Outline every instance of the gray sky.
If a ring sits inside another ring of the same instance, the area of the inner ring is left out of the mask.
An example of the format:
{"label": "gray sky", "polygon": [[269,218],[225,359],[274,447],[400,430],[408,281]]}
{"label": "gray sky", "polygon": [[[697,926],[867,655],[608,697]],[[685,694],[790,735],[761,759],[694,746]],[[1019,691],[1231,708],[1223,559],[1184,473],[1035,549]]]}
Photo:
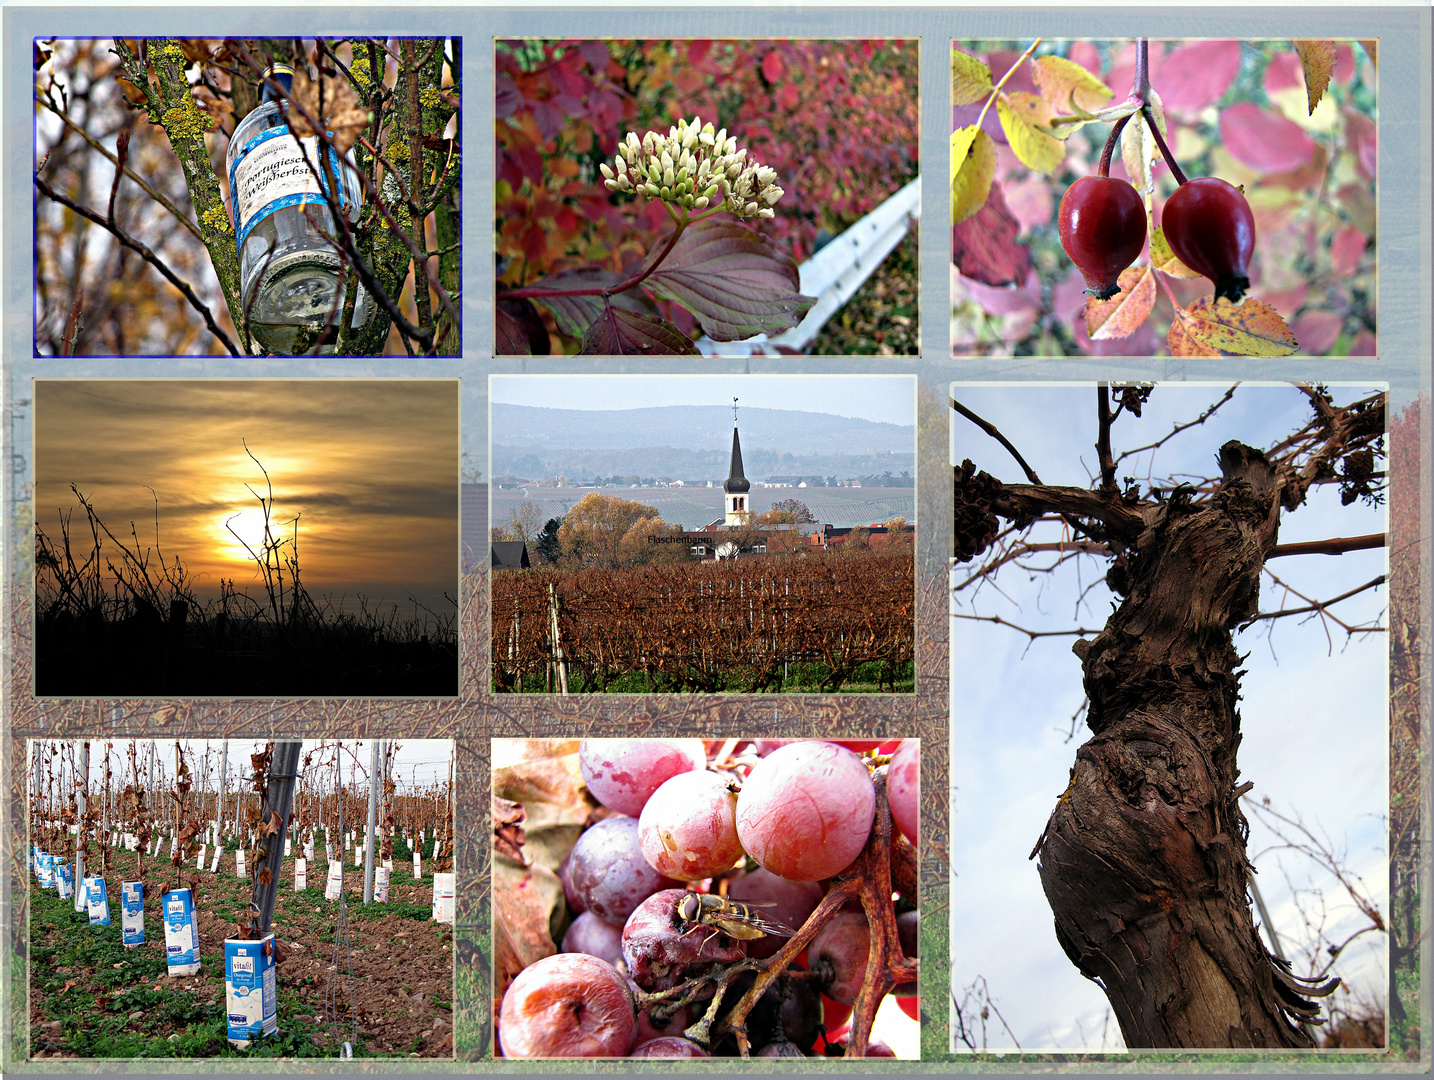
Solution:
{"label": "gray sky", "polygon": [[[1057,944],[1034,861],[1027,858],[1067,780],[1076,749],[1090,734],[1082,722],[1068,742],[1072,716],[1084,702],[1079,662],[1070,652],[1072,636],[1029,640],[1008,627],[955,618],[952,627],[952,982],[957,996],[980,976],[1024,1049],[1100,1050],[1122,1045],[1100,988],[1080,975]],[[1335,848],[1387,912],[1387,634],[1327,635],[1319,622],[1292,616],[1236,633],[1236,649],[1249,654],[1242,689],[1241,778],[1256,783],[1247,803],[1266,797],[1286,816],[1299,815]],[[1046,483],[1088,485],[1095,458],[1094,386],[957,386],[953,396],[1002,430]],[[1013,565],[971,600],[969,589],[955,595],[953,611],[1001,616],[1032,630],[1102,626],[1114,597],[1102,583],[1106,562],[1087,559],[1052,574],[1026,574]],[[1218,446],[1233,436],[1265,449],[1309,417],[1305,397],[1289,386],[1244,386],[1210,421],[1179,436],[1164,447],[1154,475],[1213,473]],[[1302,857],[1281,850],[1247,804],[1251,825],[1249,849],[1274,924],[1289,946],[1303,935],[1294,890],[1323,889],[1332,937],[1361,924],[1341,888]],[[1308,596],[1325,600],[1386,572],[1386,552],[1382,549],[1336,556],[1302,556],[1275,560],[1270,569]],[[1219,398],[1225,388],[1170,384],[1157,387],[1141,418],[1121,417],[1112,433],[1116,450],[1151,443]],[[1386,528],[1384,508],[1341,507],[1336,486],[1315,488],[1307,505],[1282,519],[1280,542],[1380,532]],[[1003,481],[1024,481],[1010,454],[973,425],[953,413],[953,462],[967,458]],[[1385,936],[1368,933],[1346,952],[1333,972],[1383,1001],[1387,967]],[[1386,595],[1381,587],[1335,608],[1351,624],[1384,619]],[[1261,611],[1279,607],[1281,592],[1267,577],[1262,582]],[[1149,454],[1122,464],[1119,475],[1148,476]],[[991,1048],[1013,1045],[993,1015],[988,1027]],[[1363,396],[1360,389],[1334,388],[1337,404]],[[952,582],[966,578],[973,564],[957,565]]]}
{"label": "gray sky", "polygon": [[904,375],[883,376],[803,375],[734,375],[490,376],[489,389],[491,402],[541,407],[586,410],[628,409],[674,405],[730,405],[733,396],[740,398],[739,407],[790,409],[904,425],[915,424],[915,377]]}

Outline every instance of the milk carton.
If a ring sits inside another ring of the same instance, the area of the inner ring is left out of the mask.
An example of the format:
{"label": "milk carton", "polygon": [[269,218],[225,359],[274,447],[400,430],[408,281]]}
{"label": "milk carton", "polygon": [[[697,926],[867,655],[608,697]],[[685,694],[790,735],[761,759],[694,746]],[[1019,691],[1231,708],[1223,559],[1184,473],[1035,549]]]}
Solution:
{"label": "milk carton", "polygon": [[306,887],[306,860],[301,858],[294,860],[294,887],[295,891],[303,891]]}
{"label": "milk carton", "polygon": [[57,857],[54,870],[58,895],[60,899],[72,899],[74,894],[74,886],[73,869],[64,857]]}
{"label": "milk carton", "polygon": [[389,880],[389,872],[386,868],[380,867],[375,870],[374,901],[384,903],[388,902]]}
{"label": "milk carton", "polygon": [[105,879],[99,876],[86,878],[88,912],[90,925],[110,926],[111,924]]}
{"label": "milk carton", "polygon": [[343,864],[337,861],[329,862],[325,893],[326,900],[338,900],[341,896],[343,884]]}
{"label": "milk carton", "polygon": [[201,969],[196,926],[194,920],[192,892],[187,888],[171,890],[162,897],[169,976],[195,975]]}
{"label": "milk carton", "polygon": [[123,943],[126,948],[133,948],[146,944],[143,911],[143,881],[122,882],[122,893],[121,898]]}
{"label": "milk carton", "polygon": [[454,924],[455,874],[451,873],[434,873],[432,909],[432,919],[440,923]]}
{"label": "milk carton", "polygon": [[252,1039],[274,1034],[277,1030],[277,997],[273,938],[272,933],[259,941],[229,939],[225,940],[225,967],[228,1040],[237,1048],[247,1050]]}

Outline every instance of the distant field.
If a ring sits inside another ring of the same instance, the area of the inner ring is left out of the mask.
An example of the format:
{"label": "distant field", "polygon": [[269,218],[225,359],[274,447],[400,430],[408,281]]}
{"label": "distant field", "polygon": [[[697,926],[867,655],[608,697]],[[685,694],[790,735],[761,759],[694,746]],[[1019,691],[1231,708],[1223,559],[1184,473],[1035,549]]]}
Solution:
{"label": "distant field", "polygon": [[[563,516],[584,496],[594,491],[654,506],[665,522],[681,524],[685,529],[699,529],[723,514],[723,494],[719,485],[711,488],[529,488],[525,490],[492,490],[492,524],[499,527],[508,521],[510,512],[525,500],[538,504],[543,520]],[[750,493],[750,507],[759,514],[781,500],[794,498],[805,504],[817,521],[841,528],[884,522],[896,516],[905,516],[909,524],[915,521],[914,488],[858,488],[763,489],[754,487]]]}

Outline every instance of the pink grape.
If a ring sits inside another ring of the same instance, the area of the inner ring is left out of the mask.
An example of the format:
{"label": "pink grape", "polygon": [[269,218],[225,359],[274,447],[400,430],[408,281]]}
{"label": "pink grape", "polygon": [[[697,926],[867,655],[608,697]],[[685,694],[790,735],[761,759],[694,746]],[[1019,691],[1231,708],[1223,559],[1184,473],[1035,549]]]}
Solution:
{"label": "pink grape", "polygon": [[654,791],[673,775],[705,768],[706,760],[704,747],[701,739],[666,740],[597,739],[581,741],[579,748],[579,765],[589,792],[602,804],[625,815],[637,817]]}
{"label": "pink grape", "polygon": [[808,948],[809,969],[823,973],[819,980],[822,992],[835,1001],[848,1005],[854,1002],[864,978],[870,945],[869,925],[864,914],[844,911],[837,913],[815,936]]}
{"label": "pink grape", "polygon": [[710,1054],[696,1043],[678,1036],[662,1036],[638,1045],[632,1052],[630,1056],[634,1058],[710,1058]]}
{"label": "pink grape", "polygon": [[588,911],[579,915],[569,927],[562,940],[562,952],[581,953],[597,957],[615,965],[622,958],[621,939],[621,929],[606,922]]}
{"label": "pink grape", "polygon": [[561,953],[540,959],[518,974],[503,997],[499,1022],[503,1051],[508,1058],[572,1058],[625,1056],[634,1045],[636,1030],[634,1000],[622,975],[608,962],[582,953]]}
{"label": "pink grape", "polygon": [[643,855],[658,872],[679,880],[690,881],[705,879],[729,870],[742,856],[742,846],[738,838],[734,818],[736,795],[728,788],[728,780],[715,772],[685,772],[670,778],[651,795],[639,820],[639,841]]}
{"label": "pink grape", "polygon": [[681,884],[658,873],[643,856],[638,840],[638,820],[630,817],[616,817],[603,820],[581,834],[569,858],[568,872],[574,890],[587,911],[616,926],[621,926],[642,901],[657,892]]}
{"label": "pink grape", "polygon": [[799,881],[816,881],[836,875],[850,866],[861,852],[869,836],[875,813],[875,793],[867,766],[852,752],[831,742],[805,741],[784,745],[756,763],[744,783],[737,805],[736,822],[741,845],[758,863],[778,876]]}
{"label": "pink grape", "polygon": [[920,773],[919,740],[904,740],[893,755],[887,771],[887,795],[893,821],[904,837],[914,845],[918,843],[920,814]]}

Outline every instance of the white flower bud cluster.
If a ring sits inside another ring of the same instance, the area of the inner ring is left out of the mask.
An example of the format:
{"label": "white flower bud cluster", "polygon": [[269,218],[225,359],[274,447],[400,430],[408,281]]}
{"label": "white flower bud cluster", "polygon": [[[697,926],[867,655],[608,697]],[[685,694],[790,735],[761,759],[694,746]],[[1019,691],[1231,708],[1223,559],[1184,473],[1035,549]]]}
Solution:
{"label": "white flower bud cluster", "polygon": [[600,167],[608,190],[645,195],[698,211],[723,206],[740,219],[775,217],[773,207],[785,193],[776,183],[776,169],[748,161],[746,148],[738,149],[735,138],[696,117],[690,122],[681,118],[665,137],[650,131],[640,139],[629,131],[615,159],[615,168],[603,163]]}

